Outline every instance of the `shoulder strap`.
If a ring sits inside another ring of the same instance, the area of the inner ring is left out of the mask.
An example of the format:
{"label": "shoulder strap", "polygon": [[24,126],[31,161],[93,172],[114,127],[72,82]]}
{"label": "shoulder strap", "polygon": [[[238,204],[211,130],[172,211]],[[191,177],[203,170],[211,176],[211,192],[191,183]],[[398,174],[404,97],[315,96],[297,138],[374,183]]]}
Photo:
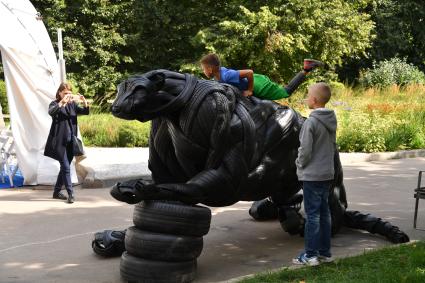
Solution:
{"label": "shoulder strap", "polygon": [[[74,135],[72,126],[71,121],[70,117],[68,120],[67,118],[69,126],[70,127],[71,135]],[[68,108],[67,109],[65,105],[65,110],[68,114],[69,116],[70,114]]]}

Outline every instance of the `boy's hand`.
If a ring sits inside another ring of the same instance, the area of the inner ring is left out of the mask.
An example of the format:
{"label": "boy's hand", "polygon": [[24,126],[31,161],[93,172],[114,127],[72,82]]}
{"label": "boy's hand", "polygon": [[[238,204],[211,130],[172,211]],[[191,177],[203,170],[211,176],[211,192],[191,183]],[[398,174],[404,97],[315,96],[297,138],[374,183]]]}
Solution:
{"label": "boy's hand", "polygon": [[253,92],[249,90],[245,90],[244,92],[243,90],[243,96],[248,97],[253,95]]}

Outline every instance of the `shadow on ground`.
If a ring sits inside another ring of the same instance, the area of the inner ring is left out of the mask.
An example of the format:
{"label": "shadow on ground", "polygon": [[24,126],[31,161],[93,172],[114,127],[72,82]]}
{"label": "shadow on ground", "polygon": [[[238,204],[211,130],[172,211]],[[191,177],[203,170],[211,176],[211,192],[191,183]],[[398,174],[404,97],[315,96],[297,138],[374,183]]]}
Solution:
{"label": "shadow on ground", "polygon": [[[132,224],[132,206],[113,200],[109,195],[109,189],[80,189],[76,191],[77,202],[71,205],[61,201],[51,199],[51,191],[43,190],[20,189],[18,190],[0,190],[0,261],[1,283],[32,282],[119,282],[119,258],[105,259],[95,256],[91,250],[90,243],[94,232],[106,229],[124,229]],[[198,261],[198,272],[196,282],[217,282],[235,277],[290,265],[291,260],[303,247],[303,238],[284,233],[277,221],[257,222],[252,220],[248,214],[250,202],[240,202],[231,207],[213,208],[213,218],[210,232],[204,239],[204,250]],[[424,169],[425,158],[417,158],[369,163],[350,164],[345,166],[345,181],[350,209],[371,213],[401,227],[413,239],[425,239],[425,232],[412,229],[414,201],[413,189],[416,185],[417,170]],[[362,253],[366,250],[391,244],[382,237],[359,231],[344,229],[332,239],[332,250],[337,257]],[[421,202],[418,225],[425,227],[425,208]]]}

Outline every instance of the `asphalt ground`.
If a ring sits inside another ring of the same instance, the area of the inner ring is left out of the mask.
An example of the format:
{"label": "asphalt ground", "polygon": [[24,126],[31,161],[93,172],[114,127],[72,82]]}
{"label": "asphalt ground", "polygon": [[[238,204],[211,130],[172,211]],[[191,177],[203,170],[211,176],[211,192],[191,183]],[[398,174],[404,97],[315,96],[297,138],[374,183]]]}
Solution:
{"label": "asphalt ground", "polygon": [[[52,191],[37,187],[17,189],[0,189],[0,283],[25,282],[37,283],[46,282],[121,282],[119,271],[119,258],[106,259],[93,254],[90,244],[94,233],[106,229],[124,229],[132,225],[132,206],[114,200],[109,194],[109,189],[86,189],[76,188],[76,202],[71,204],[51,199]],[[303,247],[303,238],[289,235],[283,231],[277,221],[256,222],[247,214],[251,202],[240,202],[232,206],[212,209],[213,215],[210,232],[204,238],[204,249],[198,260],[198,268],[196,282],[213,282],[226,281],[236,277],[291,265],[291,260]],[[344,165],[345,182],[350,209],[366,212],[382,218],[398,226],[410,236],[411,240],[425,239],[425,231],[413,230],[413,213],[414,207],[413,190],[416,186],[418,170],[425,170],[425,158],[413,158],[372,162],[353,163]],[[338,258],[362,253],[366,250],[377,248],[390,244],[385,238],[365,232],[345,228],[332,239],[332,252]],[[418,226],[425,229],[425,201],[421,201],[419,211]]]}

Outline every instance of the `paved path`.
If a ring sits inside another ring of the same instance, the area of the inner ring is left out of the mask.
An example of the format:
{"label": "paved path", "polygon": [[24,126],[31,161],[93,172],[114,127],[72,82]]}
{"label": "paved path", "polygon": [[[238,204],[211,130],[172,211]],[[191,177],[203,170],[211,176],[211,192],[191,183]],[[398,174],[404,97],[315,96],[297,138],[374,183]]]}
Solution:
{"label": "paved path", "polygon": [[[0,283],[32,282],[75,282],[82,283],[119,282],[119,258],[103,259],[93,254],[90,245],[92,234],[96,231],[107,229],[122,229],[132,225],[132,206],[115,201],[109,195],[109,189],[77,189],[77,202],[71,205],[50,198],[52,192],[45,190],[18,189],[20,190],[0,190]],[[214,208],[210,233],[204,238],[204,250],[198,261],[198,272],[196,282],[213,282],[224,281],[234,277],[254,273],[288,265],[291,259],[303,246],[303,239],[297,236],[290,236],[282,231],[277,221],[255,222],[248,216],[249,202],[241,202],[233,206],[222,208]],[[350,209],[360,210],[384,218],[401,227],[413,239],[425,239],[425,232],[412,229],[413,210],[413,189],[416,184],[417,171],[425,168],[425,158],[415,158],[366,163],[345,164],[345,179]],[[390,244],[383,238],[359,231],[345,229],[332,240],[333,252],[337,257],[360,253],[366,249],[379,247]],[[425,228],[425,207],[423,202],[420,207],[419,225]]]}

